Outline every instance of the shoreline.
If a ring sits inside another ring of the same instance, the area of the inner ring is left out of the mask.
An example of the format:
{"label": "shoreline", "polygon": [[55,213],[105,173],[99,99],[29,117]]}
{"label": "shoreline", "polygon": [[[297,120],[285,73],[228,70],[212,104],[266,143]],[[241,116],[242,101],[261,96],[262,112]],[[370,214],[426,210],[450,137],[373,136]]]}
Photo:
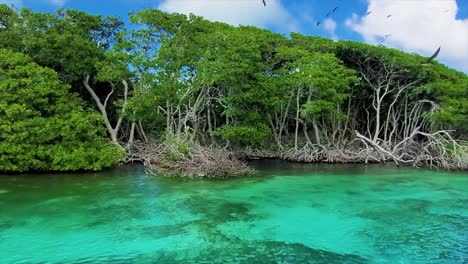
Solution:
{"label": "shoreline", "polygon": [[[206,147],[196,143],[192,144],[188,144],[183,153],[171,147],[169,153],[172,160],[167,160],[168,153],[166,149],[172,145],[165,143],[164,147],[156,143],[149,143],[151,144],[142,144],[147,148],[139,148],[144,150],[153,149],[159,150],[148,153],[131,153],[127,159],[127,163],[136,161],[142,163],[149,174],[162,174],[170,177],[219,179],[236,178],[246,176],[255,172],[247,164],[256,160],[277,160],[283,162],[288,162],[302,164],[354,164],[358,165],[381,164],[383,165],[391,163],[398,167],[412,167],[436,170],[457,171],[468,171],[468,165],[465,160],[453,160],[448,163],[439,164],[430,162],[433,160],[420,160],[414,163],[406,162],[398,162],[390,157],[379,157],[379,152],[367,149],[349,150],[326,149],[322,152],[312,151],[312,153],[301,152],[302,149],[292,149],[281,151],[253,149],[248,148],[246,149],[228,150],[217,147]],[[147,147],[152,144],[154,147]]]}
{"label": "shoreline", "polygon": [[[454,170],[450,170],[438,167],[416,166],[406,164],[396,165],[393,161],[379,162],[368,162],[368,163],[357,161],[340,162],[336,161],[334,162],[318,161],[308,162],[285,159],[274,157],[250,157],[246,159],[242,159],[242,162],[246,163],[250,167],[252,167],[252,163],[261,162],[272,162],[276,161],[279,163],[286,163],[304,165],[346,165],[369,166],[393,166],[396,168],[410,168],[426,170],[455,172],[468,172],[468,168]],[[155,175],[155,173],[150,173],[146,172],[147,167],[145,165],[143,161],[134,160],[129,162],[124,162],[116,166],[94,171],[85,170],[75,171],[46,171],[38,172],[40,171],[18,172],[0,172],[0,177],[23,176],[40,177],[45,174],[55,176],[75,174],[77,175],[89,175],[97,173],[103,173],[118,169],[123,166],[129,166],[140,165],[145,169],[145,173],[149,175]],[[195,177],[190,179],[203,179],[214,180],[234,178],[243,178],[242,176],[240,177],[212,178]],[[174,175],[169,175],[168,178],[188,178]]]}
{"label": "shoreline", "polygon": [[[282,151],[283,152],[264,149],[248,149],[228,150],[217,147],[207,147],[196,144],[192,145],[182,155],[173,149],[171,153],[173,160],[165,160],[163,168],[161,170],[161,162],[168,155],[164,151],[163,143],[147,143],[139,142],[134,145],[139,147],[133,148],[125,157],[119,165],[96,170],[54,171],[0,172],[0,176],[14,176],[27,175],[40,176],[44,174],[52,174],[57,175],[70,173],[77,174],[89,174],[103,172],[114,169],[127,164],[139,164],[143,165],[147,174],[162,175],[179,178],[190,178],[223,179],[244,177],[256,173],[249,163],[256,161],[269,160],[276,160],[280,162],[284,162],[302,164],[309,164],[344,165],[348,164],[361,165],[384,165],[393,164],[397,167],[411,167],[422,169],[439,170],[461,172],[468,171],[468,164],[464,163],[460,166],[456,166],[448,168],[429,163],[423,160],[417,164],[411,163],[400,163],[396,162],[389,157],[378,160],[375,156],[379,154],[376,152],[369,152],[367,156],[360,155],[349,155],[357,151],[345,150],[337,151],[332,149],[319,155],[312,156],[302,155],[294,155],[298,150],[291,149]],[[197,168],[195,172],[192,172],[193,167],[180,168],[180,163],[198,164],[202,168]],[[197,161],[191,160],[191,153],[194,149],[200,152],[196,155],[199,159]],[[207,168],[204,163],[210,163]],[[226,163],[228,168],[222,168]]]}

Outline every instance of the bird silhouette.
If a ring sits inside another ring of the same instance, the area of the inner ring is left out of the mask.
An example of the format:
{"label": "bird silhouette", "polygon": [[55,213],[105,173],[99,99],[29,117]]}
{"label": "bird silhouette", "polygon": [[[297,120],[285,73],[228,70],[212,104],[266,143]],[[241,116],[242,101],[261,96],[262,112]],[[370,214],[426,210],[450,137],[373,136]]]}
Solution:
{"label": "bird silhouette", "polygon": [[266,7],[266,0],[262,0],[264,7]]}
{"label": "bird silhouette", "polygon": [[372,13],[372,9],[371,11],[367,12],[366,16]]}
{"label": "bird silhouette", "polygon": [[443,13],[445,13],[449,11],[449,9],[447,9],[442,12]]}
{"label": "bird silhouette", "polygon": [[14,4],[10,4],[11,7],[14,11],[19,12],[20,12],[20,9],[15,6]]}
{"label": "bird silhouette", "polygon": [[387,18],[389,18],[393,15],[387,15]]}
{"label": "bird silhouette", "polygon": [[316,26],[317,28],[319,26],[321,22],[319,21],[317,21]]}
{"label": "bird silhouette", "polygon": [[339,7],[335,7],[333,10],[329,11],[326,15],[326,17],[329,17],[329,15],[335,12],[338,8]]}
{"label": "bird silhouette", "polygon": [[428,64],[430,62],[437,57],[441,49],[441,47],[439,47],[433,55],[429,58],[428,57],[428,62],[427,60]]}
{"label": "bird silhouette", "polygon": [[385,40],[387,38],[391,36],[393,34],[388,34],[386,35],[385,35],[383,39],[377,44],[380,46],[382,46],[382,44]]}

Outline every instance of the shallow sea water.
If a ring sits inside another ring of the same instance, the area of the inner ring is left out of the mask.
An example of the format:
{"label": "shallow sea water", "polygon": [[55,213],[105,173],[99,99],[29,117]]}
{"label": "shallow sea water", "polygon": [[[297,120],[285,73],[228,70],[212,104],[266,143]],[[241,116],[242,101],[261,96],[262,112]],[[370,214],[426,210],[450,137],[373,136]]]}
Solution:
{"label": "shallow sea water", "polygon": [[274,161],[257,161],[252,164],[259,170],[255,177],[223,181],[195,181],[148,176],[140,165],[127,166],[99,173],[87,174],[36,175],[0,176],[0,263],[468,263],[468,172],[451,172],[377,165],[327,165],[299,164]]}

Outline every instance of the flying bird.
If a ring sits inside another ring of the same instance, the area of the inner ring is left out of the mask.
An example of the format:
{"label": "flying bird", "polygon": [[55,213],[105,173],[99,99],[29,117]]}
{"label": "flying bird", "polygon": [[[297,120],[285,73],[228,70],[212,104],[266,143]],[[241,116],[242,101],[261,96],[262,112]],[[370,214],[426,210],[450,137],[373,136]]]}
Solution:
{"label": "flying bird", "polygon": [[366,16],[372,13],[372,9],[371,11],[367,12]]}
{"label": "flying bird", "polygon": [[320,21],[317,21],[316,26],[317,28],[320,24]]}
{"label": "flying bird", "polygon": [[14,4],[10,4],[12,9],[16,11],[16,12],[20,12],[20,9],[15,6]]}
{"label": "flying bird", "polygon": [[442,12],[443,13],[445,13],[449,11],[449,9],[447,9]]}
{"label": "flying bird", "polygon": [[387,18],[389,18],[393,15],[389,14],[391,15],[387,15]]}
{"label": "flying bird", "polygon": [[335,12],[338,8],[339,7],[335,7],[335,8],[327,13],[326,16],[327,17],[331,14]]}
{"label": "flying bird", "polygon": [[387,38],[391,36],[393,34],[388,34],[386,35],[385,35],[383,39],[377,44],[380,46],[384,46],[382,44],[385,40]]}
{"label": "flying bird", "polygon": [[266,0],[262,0],[264,7],[266,7]]}
{"label": "flying bird", "polygon": [[430,62],[437,57],[441,49],[441,47],[439,47],[433,55],[429,58],[427,62]]}

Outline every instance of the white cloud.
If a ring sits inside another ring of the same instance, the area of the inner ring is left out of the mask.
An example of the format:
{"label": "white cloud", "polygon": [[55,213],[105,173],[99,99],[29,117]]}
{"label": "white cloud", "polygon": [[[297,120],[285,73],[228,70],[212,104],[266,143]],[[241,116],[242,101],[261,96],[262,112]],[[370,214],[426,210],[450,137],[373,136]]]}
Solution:
{"label": "white cloud", "polygon": [[[391,34],[390,37],[385,38],[384,44],[388,46],[401,49],[410,52],[415,52],[425,56],[430,56],[440,46],[442,47],[438,59],[446,63],[463,71],[468,72],[468,19],[457,19],[456,16],[458,8],[456,0],[407,0],[403,1],[391,0],[368,0],[368,6],[367,12],[372,11],[371,14],[361,16],[354,14],[346,20],[345,25],[363,36],[364,40],[369,43],[376,44],[382,40],[385,35]],[[392,15],[391,17],[387,18],[388,15]]]}
{"label": "white cloud", "polygon": [[159,4],[158,9],[172,13],[179,13],[188,14],[193,13],[210,20],[224,22],[233,25],[252,25],[261,27],[274,26],[281,28],[283,30],[293,30],[297,28],[297,25],[287,11],[282,5],[280,0],[266,0],[266,7],[264,7],[261,0],[165,0]]}
{"label": "white cloud", "polygon": [[69,0],[46,0],[46,2],[52,5],[61,6],[65,5],[65,3]]}
{"label": "white cloud", "polygon": [[10,6],[12,5],[16,7],[16,8],[20,8],[23,7],[23,1],[21,0],[0,0],[0,4],[6,4]]}
{"label": "white cloud", "polygon": [[330,33],[331,37],[336,40],[338,38],[335,32],[336,30],[337,24],[333,19],[329,18],[328,18],[326,19],[325,19],[323,23],[324,23],[324,27],[326,31]]}

